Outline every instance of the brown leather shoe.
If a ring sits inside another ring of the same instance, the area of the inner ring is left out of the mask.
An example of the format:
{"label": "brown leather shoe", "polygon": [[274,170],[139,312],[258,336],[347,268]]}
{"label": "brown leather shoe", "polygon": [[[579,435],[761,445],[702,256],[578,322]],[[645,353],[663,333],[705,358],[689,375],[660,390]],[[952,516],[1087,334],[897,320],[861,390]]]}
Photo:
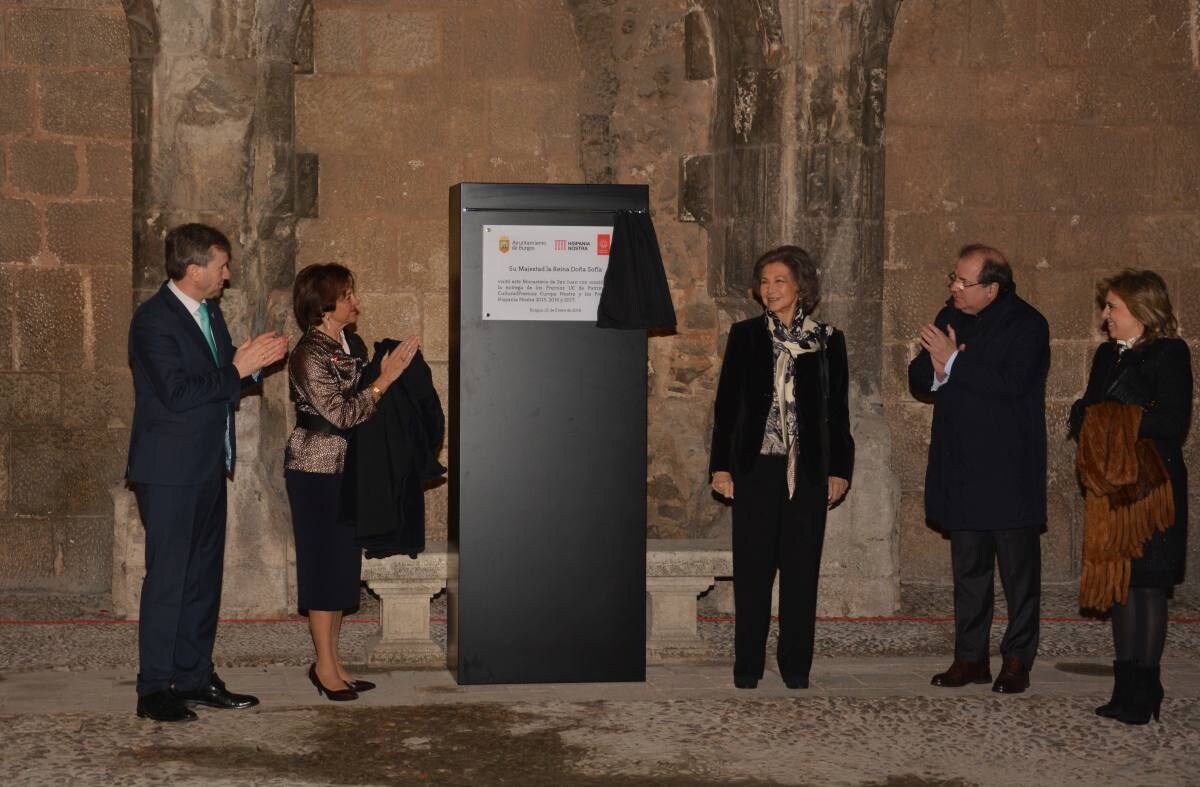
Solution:
{"label": "brown leather shoe", "polygon": [[998,693],[1014,694],[1024,692],[1030,685],[1028,668],[1017,657],[1008,657],[1004,659],[1002,669],[993,685],[992,690]]}
{"label": "brown leather shoe", "polygon": [[982,662],[972,662],[956,658],[948,670],[932,677],[931,684],[935,686],[956,688],[971,684],[984,684],[992,681],[989,664],[986,660]]}

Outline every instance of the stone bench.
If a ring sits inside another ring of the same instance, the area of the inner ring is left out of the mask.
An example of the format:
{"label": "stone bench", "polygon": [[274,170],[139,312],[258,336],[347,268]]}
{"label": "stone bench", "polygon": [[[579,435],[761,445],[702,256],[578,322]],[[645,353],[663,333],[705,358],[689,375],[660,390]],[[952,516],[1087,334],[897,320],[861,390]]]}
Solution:
{"label": "stone bench", "polygon": [[[708,650],[697,630],[697,597],[715,585],[718,578],[732,576],[732,554],[726,540],[651,540],[647,541],[647,662],[657,663],[707,657]],[[367,644],[368,663],[410,666],[442,666],[445,662],[444,652],[430,635],[430,600],[444,589],[455,556],[447,554],[445,543],[433,543],[415,560],[403,555],[380,560],[364,560],[362,577],[381,600],[380,632]]]}

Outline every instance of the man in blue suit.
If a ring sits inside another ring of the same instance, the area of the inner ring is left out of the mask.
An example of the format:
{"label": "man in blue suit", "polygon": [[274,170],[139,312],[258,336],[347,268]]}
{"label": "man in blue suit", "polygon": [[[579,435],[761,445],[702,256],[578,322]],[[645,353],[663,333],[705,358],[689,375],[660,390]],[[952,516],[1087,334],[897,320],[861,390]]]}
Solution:
{"label": "man in blue suit", "polygon": [[259,703],[255,697],[230,693],[215,672],[211,658],[220,603],[226,523],[226,477],[233,472],[235,454],[234,411],[243,388],[257,381],[264,367],[281,360],[287,350],[287,338],[269,331],[235,348],[217,301],[229,277],[230,243],[221,232],[202,224],[186,224],[169,231],[165,241],[165,267],[169,280],[135,312],[130,326],[129,353],[135,392],[135,406],[126,477],[135,490],[146,539],[146,574],[141,593],[137,716],[162,721],[183,721],[197,718],[189,705],[244,709]]}

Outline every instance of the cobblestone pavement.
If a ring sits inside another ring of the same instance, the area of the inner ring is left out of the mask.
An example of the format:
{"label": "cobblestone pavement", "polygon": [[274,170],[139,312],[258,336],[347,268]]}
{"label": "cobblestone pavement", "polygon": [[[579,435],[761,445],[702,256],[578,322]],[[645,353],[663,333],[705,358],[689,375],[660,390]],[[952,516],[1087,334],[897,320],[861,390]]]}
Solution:
{"label": "cobblestone pavement", "polygon": [[[821,621],[811,689],[791,692],[770,672],[755,692],[732,689],[728,657],[733,624],[712,609],[702,609],[702,630],[714,649],[714,663],[650,667],[645,684],[572,684],[459,687],[445,671],[360,670],[380,685],[356,703],[334,704],[318,698],[303,672],[310,650],[303,622],[224,622],[219,630],[217,659],[222,676],[234,690],[259,694],[264,704],[241,713],[199,709],[199,721],[175,726],[139,720],[133,715],[137,627],[127,622],[65,623],[69,620],[113,620],[101,598],[0,597],[0,723],[5,731],[0,766],[6,784],[356,785],[417,784],[624,785],[831,784],[884,786],[1094,784],[1200,784],[1200,615],[1187,603],[1175,602],[1164,670],[1163,722],[1134,728],[1094,717],[1091,710],[1110,689],[1108,625],[1078,619],[1069,588],[1046,593],[1042,650],[1029,693],[1006,698],[977,685],[954,691],[930,687],[929,676],[947,666],[952,627],[946,611],[950,592],[944,588],[906,588],[903,621]],[[378,610],[370,598],[343,635],[356,648],[373,632]]]}

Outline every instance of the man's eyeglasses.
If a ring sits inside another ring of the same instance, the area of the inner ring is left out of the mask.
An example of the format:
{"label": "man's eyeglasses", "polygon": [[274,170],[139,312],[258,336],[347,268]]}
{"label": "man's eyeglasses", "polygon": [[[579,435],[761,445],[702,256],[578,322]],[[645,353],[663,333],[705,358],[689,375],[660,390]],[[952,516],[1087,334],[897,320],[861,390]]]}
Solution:
{"label": "man's eyeglasses", "polygon": [[957,287],[964,290],[971,287],[980,286],[983,282],[970,282],[956,275],[956,274],[952,272],[947,275],[947,283],[950,288],[954,288]]}

